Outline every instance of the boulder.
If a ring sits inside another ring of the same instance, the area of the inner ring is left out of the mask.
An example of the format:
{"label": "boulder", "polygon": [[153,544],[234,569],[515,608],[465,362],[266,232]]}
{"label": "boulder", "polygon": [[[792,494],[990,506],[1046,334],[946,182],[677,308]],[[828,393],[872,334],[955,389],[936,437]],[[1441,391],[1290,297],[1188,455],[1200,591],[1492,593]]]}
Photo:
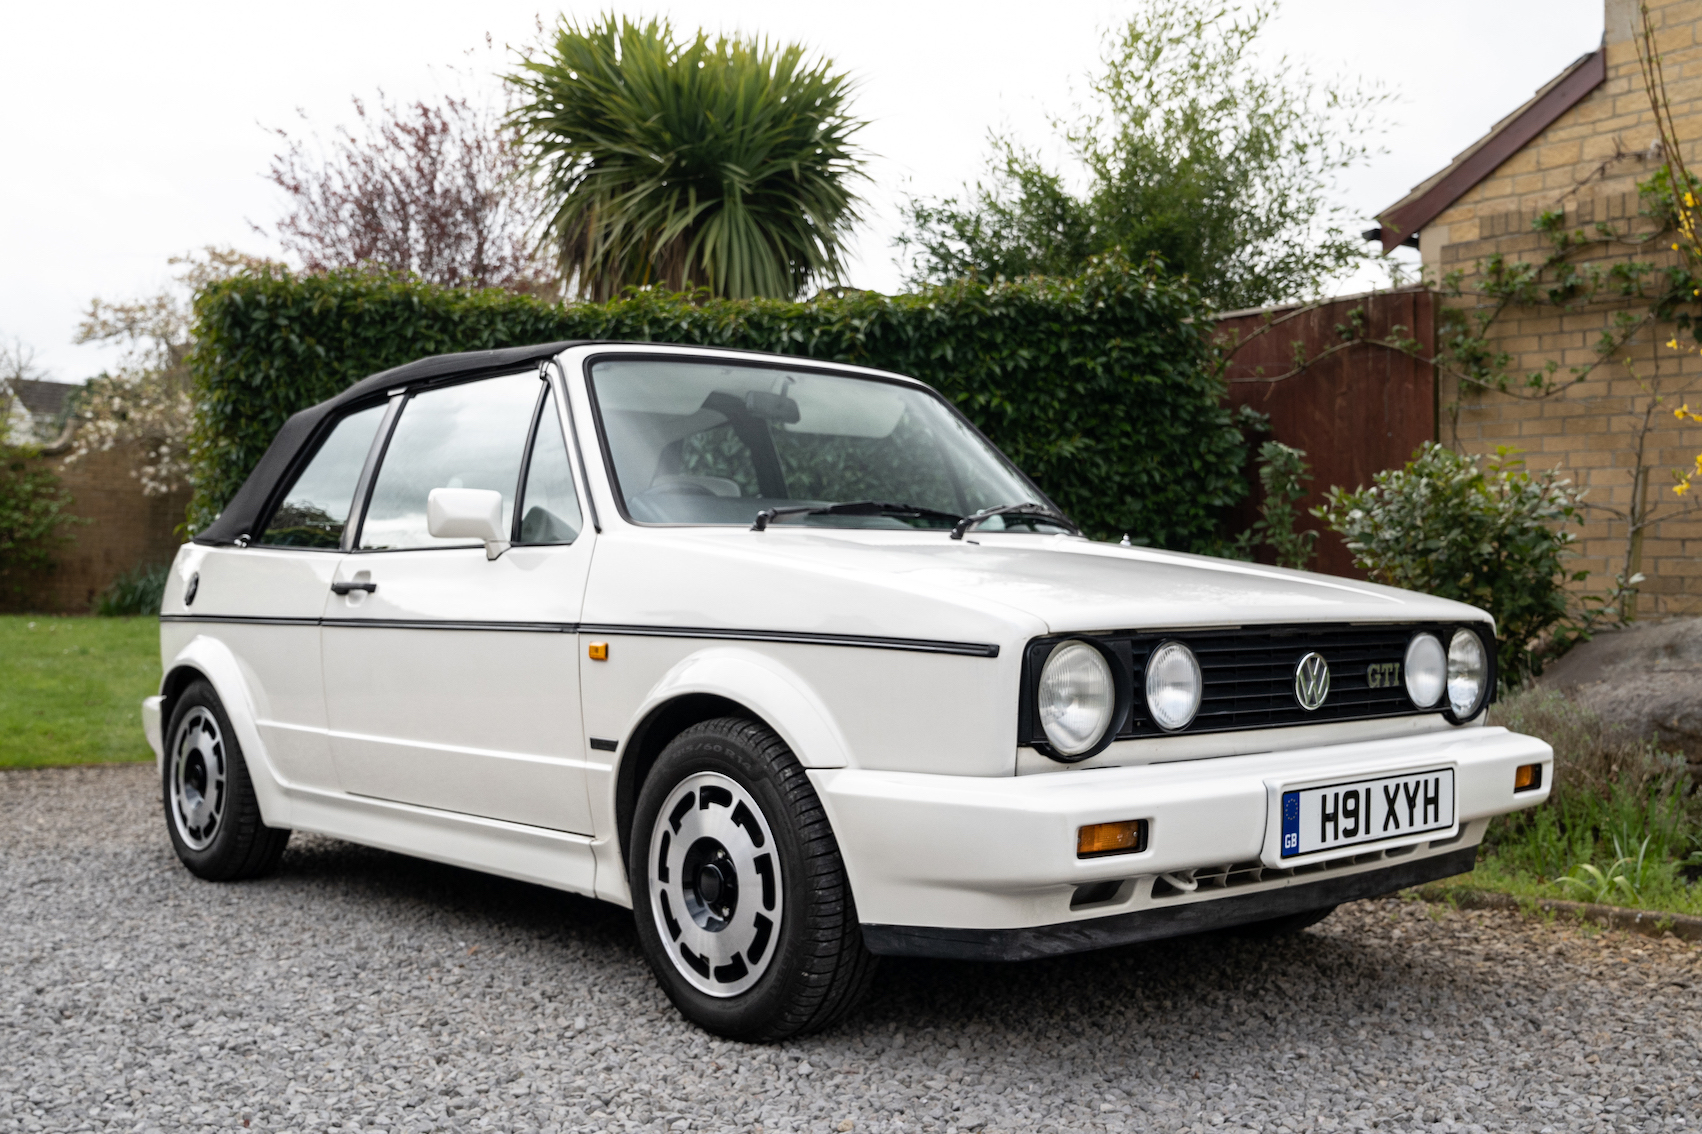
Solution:
{"label": "boulder", "polygon": [[1639,736],[1651,737],[1665,750],[1684,754],[1695,772],[1702,772],[1702,618],[1688,618],[1655,623],[1639,623],[1627,628],[1597,635],[1546,667],[1540,685],[1559,690],[1600,715],[1604,721],[1631,729]]}

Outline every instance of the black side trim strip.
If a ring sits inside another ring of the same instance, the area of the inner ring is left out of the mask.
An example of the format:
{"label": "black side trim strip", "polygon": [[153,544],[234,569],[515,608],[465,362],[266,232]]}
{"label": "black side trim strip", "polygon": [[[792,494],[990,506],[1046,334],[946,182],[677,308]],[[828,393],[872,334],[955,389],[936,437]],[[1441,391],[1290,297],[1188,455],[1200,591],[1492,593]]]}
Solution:
{"label": "black side trim strip", "polygon": [[317,626],[322,620],[315,617],[279,617],[195,614],[160,614],[159,618],[161,622],[196,622],[242,624]]}
{"label": "black side trim strip", "polygon": [[991,658],[999,657],[999,645],[948,641],[777,631],[582,623],[428,620],[365,618],[295,618],[208,614],[161,614],[160,621],[277,625],[312,625],[387,629],[498,631],[545,633],[592,633],[633,636],[806,644],[947,654]]}
{"label": "black side trim strip", "polygon": [[862,924],[866,946],[877,955],[982,961],[1015,961],[1087,951],[1235,926],[1382,895],[1417,884],[1470,871],[1474,867],[1477,848],[1473,846],[1384,868],[1235,896],[1155,907],[1105,917],[1029,928],[993,930]]}
{"label": "black side trim strip", "polygon": [[872,636],[821,634],[799,632],[585,623],[580,626],[582,632],[618,635],[791,643],[951,654],[991,658],[998,657],[999,645],[938,640],[893,638]]}
{"label": "black side trim strip", "polygon": [[620,746],[618,740],[593,737],[589,737],[589,745],[593,750],[616,752]]}
{"label": "black side trim strip", "polygon": [[574,633],[580,628],[574,623],[455,620],[418,620],[371,618],[323,618],[319,623],[326,628],[350,628],[519,632],[544,633]]}

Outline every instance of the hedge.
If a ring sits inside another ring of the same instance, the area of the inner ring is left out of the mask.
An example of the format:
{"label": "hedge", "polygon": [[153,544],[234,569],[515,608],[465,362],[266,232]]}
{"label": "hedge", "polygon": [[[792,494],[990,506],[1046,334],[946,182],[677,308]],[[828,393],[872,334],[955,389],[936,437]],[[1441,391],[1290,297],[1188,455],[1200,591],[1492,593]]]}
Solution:
{"label": "hedge", "polygon": [[332,396],[368,374],[433,354],[573,339],[649,341],[734,347],[861,364],[916,376],[945,394],[1091,535],[1176,548],[1215,547],[1220,512],[1244,494],[1245,443],[1223,401],[1223,387],[1200,329],[1210,327],[1209,310],[1189,287],[1145,266],[1107,258],[1080,278],[949,284],[900,297],[853,291],[804,301],[722,300],[646,291],[603,304],[559,305],[502,291],[443,288],[405,277],[348,271],[306,276],[271,267],[210,285],[198,295],[192,367],[197,387],[191,527],[203,527],[235,492],[289,414]]}

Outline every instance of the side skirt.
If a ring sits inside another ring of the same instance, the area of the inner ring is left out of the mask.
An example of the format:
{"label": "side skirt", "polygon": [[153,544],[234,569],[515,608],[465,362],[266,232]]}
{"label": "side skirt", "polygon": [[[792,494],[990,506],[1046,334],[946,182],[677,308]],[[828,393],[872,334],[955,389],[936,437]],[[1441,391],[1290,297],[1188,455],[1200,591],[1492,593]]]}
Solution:
{"label": "side skirt", "polygon": [[358,796],[293,787],[284,789],[291,802],[292,827],[386,850],[595,897],[595,864],[592,839],[588,836]]}
{"label": "side skirt", "polygon": [[1240,895],[1154,907],[1092,919],[1036,927],[994,930],[862,924],[866,946],[877,955],[980,961],[1019,961],[1086,951],[1225,928],[1377,896],[1422,883],[1470,871],[1475,863],[1477,846],[1469,847],[1380,869]]}

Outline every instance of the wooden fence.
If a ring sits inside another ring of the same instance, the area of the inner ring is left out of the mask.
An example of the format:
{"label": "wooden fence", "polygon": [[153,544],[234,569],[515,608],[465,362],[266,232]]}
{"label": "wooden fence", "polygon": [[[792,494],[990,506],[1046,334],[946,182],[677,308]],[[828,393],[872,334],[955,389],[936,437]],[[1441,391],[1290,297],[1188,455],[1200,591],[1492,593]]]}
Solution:
{"label": "wooden fence", "polygon": [[[1374,342],[1394,334],[1416,340],[1426,357],[1434,352],[1436,295],[1416,287],[1337,299],[1313,308],[1298,307],[1228,313],[1217,318],[1220,340],[1239,344],[1228,371],[1230,404],[1250,406],[1271,418],[1270,438],[1304,450],[1314,478],[1302,509],[1321,505],[1330,486],[1367,486],[1376,472],[1404,464],[1423,441],[1437,438],[1437,386],[1432,366]],[[1313,569],[1330,574],[1362,577],[1339,538],[1307,514],[1306,523],[1322,532]],[[1256,466],[1247,469],[1254,492],[1230,519],[1229,531],[1240,531],[1256,520],[1260,494]],[[1297,368],[1296,353],[1318,361]],[[1364,340],[1345,345],[1344,333]]]}

